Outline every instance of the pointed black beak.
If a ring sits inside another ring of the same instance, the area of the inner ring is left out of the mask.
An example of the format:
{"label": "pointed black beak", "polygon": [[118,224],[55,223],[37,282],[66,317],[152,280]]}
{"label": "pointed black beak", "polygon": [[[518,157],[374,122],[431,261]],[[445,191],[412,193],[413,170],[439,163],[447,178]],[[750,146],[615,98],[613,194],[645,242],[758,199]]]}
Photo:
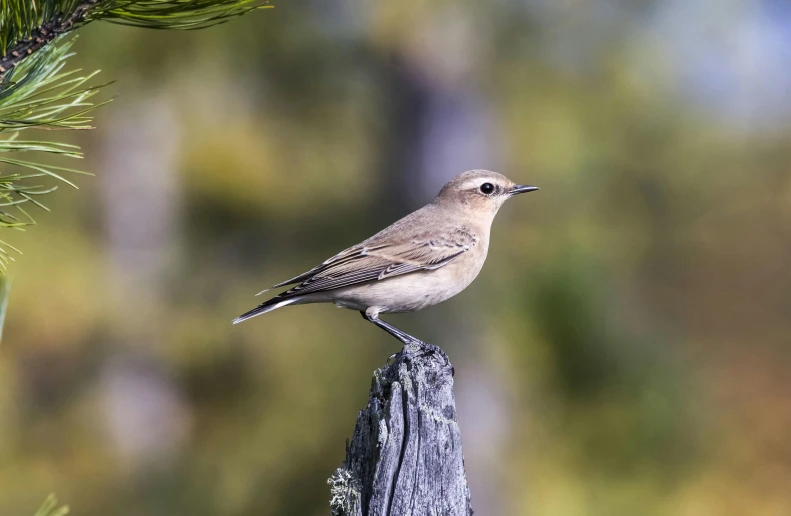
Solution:
{"label": "pointed black beak", "polygon": [[510,196],[535,191],[540,189],[536,186],[522,185],[516,185],[509,190]]}

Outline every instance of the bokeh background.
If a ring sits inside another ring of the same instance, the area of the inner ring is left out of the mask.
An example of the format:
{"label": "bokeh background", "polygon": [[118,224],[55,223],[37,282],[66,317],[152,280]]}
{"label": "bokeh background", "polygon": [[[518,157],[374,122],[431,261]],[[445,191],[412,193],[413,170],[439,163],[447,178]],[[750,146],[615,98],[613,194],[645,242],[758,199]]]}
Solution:
{"label": "bokeh background", "polygon": [[457,404],[474,507],[481,516],[791,515],[791,8],[784,0],[530,0],[399,2],[291,0],[202,32],[156,32],[96,23],[81,30],[72,64],[118,80],[103,93],[118,99],[96,112],[97,131],[54,135],[84,145],[91,177],[78,178],[81,191],[62,189],[47,200],[53,213],[34,213],[40,225],[8,239],[26,252],[13,269],[14,285],[0,356],[0,515],[29,514],[51,490],[80,515],[157,516],[328,515],[328,478],[341,461],[359,409],[365,406],[372,371],[397,349],[397,343],[352,312],[316,305],[278,311],[235,327],[229,321],[255,304],[260,289],[298,273],[429,201],[447,179],[468,168],[491,168],[542,190],[508,203],[495,222],[488,262],[472,287],[442,306],[389,320],[447,350],[456,368]]}

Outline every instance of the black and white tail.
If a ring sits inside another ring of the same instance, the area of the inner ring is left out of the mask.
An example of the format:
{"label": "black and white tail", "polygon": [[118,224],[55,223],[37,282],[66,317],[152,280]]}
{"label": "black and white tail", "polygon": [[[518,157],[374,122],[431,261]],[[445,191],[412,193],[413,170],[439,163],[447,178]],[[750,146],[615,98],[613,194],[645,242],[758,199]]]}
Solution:
{"label": "black and white tail", "polygon": [[237,324],[241,322],[254,317],[274,310],[283,306],[289,305],[299,300],[301,297],[291,297],[286,299],[275,297],[261,304],[257,307],[241,315],[232,321],[233,324]]}

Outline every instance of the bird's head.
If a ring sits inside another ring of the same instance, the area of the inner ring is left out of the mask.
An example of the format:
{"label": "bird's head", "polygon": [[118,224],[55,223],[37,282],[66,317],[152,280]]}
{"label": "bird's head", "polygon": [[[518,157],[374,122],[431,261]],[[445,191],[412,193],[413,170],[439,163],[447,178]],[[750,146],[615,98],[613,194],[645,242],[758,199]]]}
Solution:
{"label": "bird's head", "polygon": [[463,209],[489,216],[493,218],[499,209],[506,200],[518,194],[534,191],[539,187],[516,184],[500,173],[484,170],[472,170],[460,174],[444,185],[434,202],[448,206],[457,206]]}

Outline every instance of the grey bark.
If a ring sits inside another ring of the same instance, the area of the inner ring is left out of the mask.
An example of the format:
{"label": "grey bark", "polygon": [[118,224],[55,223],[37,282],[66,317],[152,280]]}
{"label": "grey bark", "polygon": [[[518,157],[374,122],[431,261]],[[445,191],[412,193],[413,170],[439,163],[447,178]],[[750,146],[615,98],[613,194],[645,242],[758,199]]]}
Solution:
{"label": "grey bark", "polygon": [[359,413],[351,442],[347,441],[346,460],[328,481],[331,486],[331,508],[334,516],[472,516],[470,496],[465,474],[460,431],[457,421],[453,388],[453,369],[443,352],[399,352],[394,360],[374,372],[368,405]]}

